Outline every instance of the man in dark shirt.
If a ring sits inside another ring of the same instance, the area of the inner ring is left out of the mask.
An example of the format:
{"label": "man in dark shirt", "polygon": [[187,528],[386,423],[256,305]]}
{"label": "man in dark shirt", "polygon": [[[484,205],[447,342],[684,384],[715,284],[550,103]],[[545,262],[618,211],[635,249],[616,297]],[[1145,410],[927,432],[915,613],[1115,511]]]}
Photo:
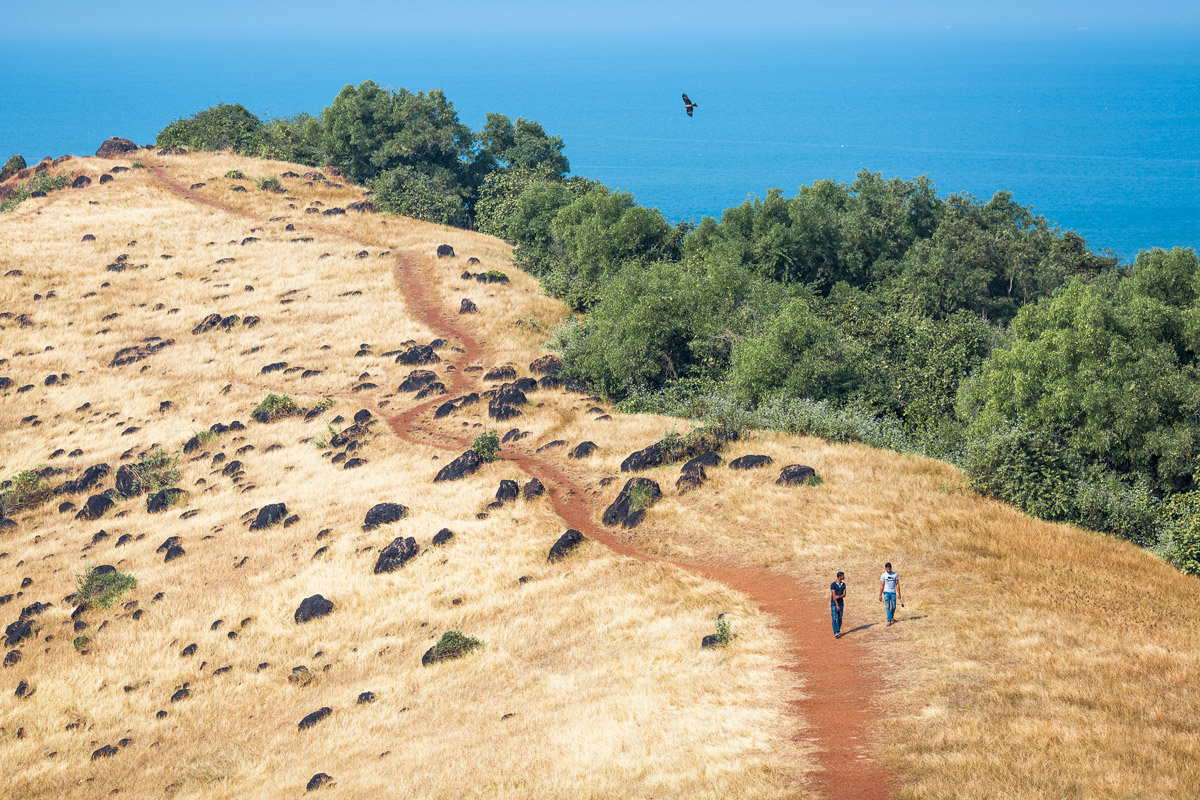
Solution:
{"label": "man in dark shirt", "polygon": [[835,634],[835,638],[840,638],[840,629],[841,629],[846,586],[844,582],[844,573],[839,571],[836,576],[836,580],[830,585],[831,593],[831,614],[833,631]]}

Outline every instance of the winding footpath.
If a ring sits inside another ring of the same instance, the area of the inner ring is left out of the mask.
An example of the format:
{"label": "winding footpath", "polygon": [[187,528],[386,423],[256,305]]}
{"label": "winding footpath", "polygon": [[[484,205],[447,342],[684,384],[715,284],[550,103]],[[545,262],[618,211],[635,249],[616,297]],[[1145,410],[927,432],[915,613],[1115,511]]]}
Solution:
{"label": "winding footpath", "polygon": [[[794,576],[768,570],[738,567],[724,563],[667,559],[642,553],[627,538],[597,523],[603,510],[576,477],[554,463],[509,445],[499,455],[544,484],[553,509],[568,527],[574,528],[622,555],[645,562],[669,565],[722,584],[751,598],[786,635],[792,662],[784,666],[800,678],[805,698],[793,702],[797,718],[808,725],[793,732],[793,738],[816,747],[815,759],[821,765],[810,786],[826,800],[885,800],[892,795],[893,779],[872,754],[874,707],[884,687],[880,673],[868,660],[866,649],[852,636],[835,641],[830,629],[825,585],[819,580],[801,581]],[[395,253],[393,276],[412,316],[442,338],[457,341],[461,348],[445,377],[451,395],[460,395],[483,388],[463,368],[471,363],[490,362],[487,347],[462,326],[459,317],[448,312],[430,289],[435,279],[405,252]],[[472,441],[449,433],[434,422],[432,411],[445,398],[437,397],[397,414],[376,407],[376,412],[400,439],[458,453]],[[192,191],[170,176],[165,165],[151,165],[150,172],[163,187],[182,199],[262,224],[266,220]],[[328,236],[361,245],[366,244],[331,226],[306,221],[306,227]]]}

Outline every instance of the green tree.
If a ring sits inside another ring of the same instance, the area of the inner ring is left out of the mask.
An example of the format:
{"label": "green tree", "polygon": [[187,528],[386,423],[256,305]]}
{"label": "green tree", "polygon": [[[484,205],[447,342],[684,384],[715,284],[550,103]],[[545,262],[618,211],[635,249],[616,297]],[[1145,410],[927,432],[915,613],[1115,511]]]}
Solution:
{"label": "green tree", "polygon": [[221,104],[198,112],[188,119],[176,119],[157,134],[156,144],[161,147],[183,147],[196,150],[209,151],[231,149],[240,154],[254,156],[261,155],[265,141],[263,125],[259,118],[239,104]]}
{"label": "green tree", "polygon": [[480,147],[475,166],[482,176],[494,170],[531,169],[548,172],[561,177],[570,170],[569,163],[563,153],[564,143],[560,137],[549,136],[538,122],[519,117],[515,124],[505,114],[487,113],[485,127],[476,135]]}
{"label": "green tree", "polygon": [[373,200],[378,210],[388,213],[399,214],[445,225],[465,226],[468,220],[460,186],[446,171],[428,172],[409,166],[399,166],[384,172],[368,183],[375,192]]}

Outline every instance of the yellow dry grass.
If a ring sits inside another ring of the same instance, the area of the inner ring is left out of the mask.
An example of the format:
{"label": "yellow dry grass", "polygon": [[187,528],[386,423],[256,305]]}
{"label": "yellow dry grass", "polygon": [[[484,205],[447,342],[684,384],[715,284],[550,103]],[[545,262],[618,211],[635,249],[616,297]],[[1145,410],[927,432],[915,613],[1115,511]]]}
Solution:
{"label": "yellow dry grass", "polygon": [[[814,765],[791,740],[799,724],[786,705],[796,695],[795,678],[777,668],[787,658],[784,637],[746,598],[674,568],[632,561],[589,542],[561,563],[547,564],[546,553],[565,528],[544,499],[514,503],[477,520],[501,478],[526,479],[510,464],[494,463],[463,482],[432,484],[433,474],[454,454],[404,442],[378,421],[356,455],[369,463],[346,471],[312,443],[340,415],[342,429],[359,408],[394,411],[414,402],[394,388],[409,370],[382,354],[436,335],[409,315],[386,250],[431,254],[441,241],[511,275],[515,286],[479,295],[478,325],[491,332],[497,307],[551,315],[557,304],[535,294],[533,281],[509,268],[502,242],[401,219],[352,214],[335,218],[298,213],[281,194],[228,192],[227,168],[274,175],[290,167],[219,155],[161,159],[142,153],[144,161],[169,163],[168,176],[238,205],[256,221],[183,200],[142,169],[119,174],[114,182],[32,200],[0,219],[1,254],[0,277],[0,310],[28,315],[29,327],[3,318],[1,373],[16,383],[0,400],[0,474],[46,465],[65,469],[57,483],[95,463],[126,464],[155,443],[174,453],[196,431],[237,419],[248,427],[213,438],[179,460],[186,503],[151,516],[142,498],[126,500],[94,523],[57,511],[58,502],[83,503],[85,492],[17,515],[18,527],[0,532],[0,592],[18,595],[1,609],[5,624],[33,601],[51,601],[19,663],[0,672],[0,757],[4,798],[107,796],[249,798],[301,793],[313,773],[333,775],[329,797],[791,797]],[[77,635],[70,618],[74,575],[94,564],[111,564],[138,577],[139,586],[110,610],[89,610]],[[331,396],[336,402],[320,419],[252,423],[248,413],[267,392],[287,393],[305,407]],[[459,660],[422,668],[421,655],[451,628],[484,640],[485,647]],[[421,553],[394,574],[371,574],[379,550],[396,536],[415,536]],[[270,502],[284,502],[299,522],[251,533],[242,515]],[[509,325],[493,344],[499,360],[528,361],[537,337]],[[290,196],[344,206],[361,192],[286,179]],[[702,652],[697,644],[721,611],[733,615],[738,647]],[[108,366],[115,352],[153,335],[176,343],[133,365]],[[379,501],[404,503],[408,518],[368,533],[360,530],[365,512]],[[260,316],[258,325],[192,335],[191,329],[210,313]],[[291,619],[299,600],[316,592],[335,602],[333,615],[301,625]],[[169,536],[179,536],[187,555],[166,563],[156,549]],[[88,159],[62,165],[96,178],[115,163]],[[334,713],[311,730],[297,730],[299,719],[324,706]],[[93,750],[130,739],[113,757],[91,760]],[[455,534],[437,548],[429,540],[442,527]],[[24,700],[13,695],[20,679],[34,689]],[[75,635],[89,636],[84,655],[71,646]],[[171,695],[187,684],[191,696],[172,704]],[[261,375],[261,367],[281,360],[287,368]],[[221,473],[236,458],[244,477]],[[105,269],[127,252],[126,271]],[[49,373],[67,378],[46,387]],[[368,690],[376,702],[355,703]]]}

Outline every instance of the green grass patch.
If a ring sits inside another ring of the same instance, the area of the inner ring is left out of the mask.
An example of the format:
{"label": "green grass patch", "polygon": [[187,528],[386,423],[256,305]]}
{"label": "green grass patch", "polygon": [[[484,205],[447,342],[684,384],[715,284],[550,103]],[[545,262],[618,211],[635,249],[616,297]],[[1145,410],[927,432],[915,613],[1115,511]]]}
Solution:
{"label": "green grass patch", "polygon": [[230,179],[241,180],[246,178],[245,172],[235,169],[231,169],[225,173],[225,177]]}
{"label": "green grass patch", "polygon": [[706,452],[721,451],[729,440],[737,439],[738,433],[724,425],[709,425],[692,429],[682,434],[672,429],[666,429],[660,442],[665,464],[693,457]]}
{"label": "green grass patch", "polygon": [[136,160],[132,162],[131,167],[135,169],[142,169],[146,168],[145,163],[140,160]]}
{"label": "green grass patch", "polygon": [[456,630],[452,630],[444,632],[434,647],[434,660],[438,661],[456,658],[460,657],[473,650],[483,647],[485,642],[476,638],[467,636]]}
{"label": "green grass patch", "polygon": [[63,188],[71,183],[73,179],[73,174],[67,175],[52,176],[45,172],[34,174],[24,183],[18,186],[11,196],[0,202],[0,213],[12,211],[22,202],[32,196],[32,192],[39,191],[48,193]]}
{"label": "green grass patch", "polygon": [[281,181],[278,177],[272,176],[264,176],[255,180],[257,188],[261,191],[266,191],[274,193],[280,193],[284,191]]}
{"label": "green grass patch", "polygon": [[74,648],[78,651],[80,651],[87,647],[90,642],[90,638],[84,634],[79,636],[75,637],[72,643]]}
{"label": "green grass patch", "polygon": [[648,509],[654,503],[654,496],[652,488],[649,484],[637,483],[630,490],[630,508],[632,512]]}
{"label": "green grass patch", "polygon": [[170,456],[157,445],[149,451],[140,455],[138,463],[131,466],[131,470],[136,474],[140,488],[143,492],[154,493],[172,486],[179,480],[180,472],[177,467],[179,455]]}
{"label": "green grass patch", "polygon": [[488,463],[495,461],[498,457],[500,450],[500,442],[499,437],[495,429],[490,429],[476,437],[472,445],[471,449],[478,454],[483,462]]}
{"label": "green grass patch", "polygon": [[268,418],[272,419],[299,414],[301,409],[290,396],[270,393],[253,409],[252,414],[256,419],[264,415]]}
{"label": "green grass patch", "polygon": [[52,488],[47,480],[33,470],[25,470],[16,474],[10,479],[0,484],[0,517],[6,517],[16,512],[36,507],[51,497]]}
{"label": "green grass patch", "polygon": [[508,277],[506,273],[497,269],[489,269],[484,274],[488,282],[500,282],[507,281]]}
{"label": "green grass patch", "polygon": [[84,573],[76,575],[78,591],[78,602],[90,608],[108,608],[125,593],[135,588],[139,584],[133,575],[119,571],[99,573],[92,567],[88,567]]}

